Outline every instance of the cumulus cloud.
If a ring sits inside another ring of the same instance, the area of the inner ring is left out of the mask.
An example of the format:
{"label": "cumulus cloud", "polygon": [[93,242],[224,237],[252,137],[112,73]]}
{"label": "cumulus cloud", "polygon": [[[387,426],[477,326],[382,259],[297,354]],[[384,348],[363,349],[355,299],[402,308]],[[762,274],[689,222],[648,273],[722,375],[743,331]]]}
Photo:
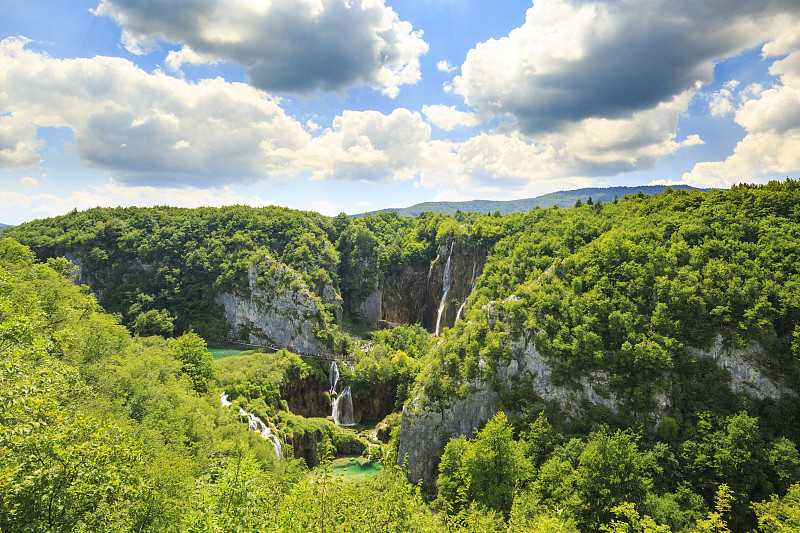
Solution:
{"label": "cumulus cloud", "polygon": [[261,199],[255,196],[245,198],[235,193],[228,187],[215,187],[206,189],[186,187],[179,187],[127,186],[112,179],[102,186],[91,186],[84,190],[76,191],[67,196],[59,196],[51,194],[28,194],[0,191],[0,206],[6,214],[14,210],[25,210],[26,217],[19,216],[20,220],[28,218],[31,213],[37,217],[49,217],[63,214],[75,208],[83,210],[95,207],[166,205],[191,208],[205,206],[216,207],[243,204],[259,207],[274,205],[274,201]]}
{"label": "cumulus cloud", "polygon": [[331,127],[312,140],[307,148],[298,154],[298,164],[313,170],[313,179],[326,179],[361,180],[379,182],[404,180],[412,178],[419,170],[420,154],[424,152],[430,136],[430,126],[422,120],[420,114],[400,107],[388,115],[375,111],[346,111],[335,118]]}
{"label": "cumulus cloud", "polygon": [[0,168],[12,169],[17,168],[28,168],[39,162],[41,158],[38,152],[43,146],[43,142],[34,138],[36,130],[34,125],[6,111],[8,104],[3,104],[2,92],[0,95]]}
{"label": "cumulus cloud", "polygon": [[644,3],[603,1],[571,2],[567,0],[541,0],[527,11],[525,23],[505,37],[482,42],[469,52],[453,85],[454,90],[482,115],[512,117],[526,135],[552,132],[590,118],[620,119],[671,101],[677,96],[696,89],[697,84],[711,82],[715,59],[730,56],[781,35],[788,43],[800,23],[800,3],[783,0],[771,0],[755,3],[746,0],[699,2],[692,0],[660,0]]}
{"label": "cumulus cloud", "polygon": [[449,73],[447,74],[451,73],[456,70],[456,67],[452,65],[449,61],[443,60],[441,60],[437,62],[437,69],[442,72]]}
{"label": "cumulus cloud", "polygon": [[709,97],[709,108],[712,116],[728,114],[734,110],[734,92],[740,82],[737,80],[728,80],[723,86],[723,88]]}
{"label": "cumulus cloud", "polygon": [[24,176],[17,181],[22,185],[29,187],[34,187],[34,188],[39,186],[39,181],[36,179],[29,176]]}
{"label": "cumulus cloud", "polygon": [[168,63],[172,68],[180,68],[180,64],[224,60],[244,66],[250,84],[268,91],[310,93],[315,91],[338,92],[363,84],[379,89],[390,97],[396,96],[401,85],[414,83],[420,79],[419,57],[429,49],[420,31],[415,31],[409,22],[400,20],[397,14],[381,0],[277,0],[261,2],[250,0],[202,0],[190,2],[183,0],[162,0],[156,4],[143,0],[102,0],[93,13],[113,18],[123,29],[123,42],[130,51],[139,53],[159,40],[183,44],[185,48],[169,56]]}
{"label": "cumulus cloud", "polygon": [[278,101],[247,85],[216,79],[190,83],[161,73],[149,74],[122,58],[103,58],[58,60],[26,49],[24,39],[6,39],[0,43],[0,85],[7,95],[3,111],[11,111],[0,120],[0,146],[11,146],[12,150],[4,149],[0,165],[8,167],[30,165],[40,160],[35,150],[43,144],[35,138],[35,126],[68,127],[74,131],[76,151],[87,165],[107,170],[123,182],[210,184],[218,180],[247,181],[282,172],[291,153],[308,143],[309,135],[298,122],[284,113]]}
{"label": "cumulus cloud", "polygon": [[438,127],[446,131],[450,131],[459,126],[464,126],[471,127],[476,126],[483,121],[473,113],[465,112],[456,110],[455,106],[437,105],[424,105],[423,112],[428,121]]}
{"label": "cumulus cloud", "polygon": [[[780,83],[762,91],[757,97],[747,100],[737,108],[734,115],[735,121],[743,127],[747,133],[734,149],[733,153],[723,161],[702,162],[695,165],[691,172],[685,173],[682,178],[683,182],[695,185],[724,187],[736,183],[797,174],[800,170],[800,51],[795,50],[782,59],[775,61],[770,68],[771,73],[780,77]],[[784,49],[771,44],[764,47],[765,54],[769,51],[780,54],[786,53]]]}

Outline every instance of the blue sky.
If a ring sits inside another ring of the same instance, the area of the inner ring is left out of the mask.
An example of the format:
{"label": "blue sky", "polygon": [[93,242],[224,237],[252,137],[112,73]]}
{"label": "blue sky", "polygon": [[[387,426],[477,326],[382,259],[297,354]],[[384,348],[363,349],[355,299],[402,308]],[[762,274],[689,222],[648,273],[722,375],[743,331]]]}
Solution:
{"label": "blue sky", "polygon": [[515,199],[578,187],[678,183],[709,187],[797,177],[800,159],[800,3],[793,0],[737,0],[621,2],[617,0],[470,1],[466,0],[164,0],[157,2],[142,0],[0,0],[0,222],[13,224],[99,205],[282,205],[332,215],[408,205],[430,200]]}

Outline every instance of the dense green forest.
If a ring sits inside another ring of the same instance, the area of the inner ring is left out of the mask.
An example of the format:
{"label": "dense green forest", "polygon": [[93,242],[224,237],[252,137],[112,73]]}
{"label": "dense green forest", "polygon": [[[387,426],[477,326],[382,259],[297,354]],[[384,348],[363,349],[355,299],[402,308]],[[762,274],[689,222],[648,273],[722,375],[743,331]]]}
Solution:
{"label": "dense green forest", "polygon": [[[390,211],[353,219],[273,207],[96,209],[28,223],[4,231],[0,247],[0,456],[0,531],[435,531],[784,532],[800,530],[800,182],[790,181],[704,192],[669,189],[652,197],[639,193],[608,201],[586,198],[567,208],[536,208],[522,214],[426,213],[408,219]],[[313,334],[333,353],[353,355],[352,365],[341,365],[341,379],[352,388],[355,403],[386,397],[386,402],[364,415],[364,427],[342,428],[319,416],[302,416],[290,407],[301,388],[303,401],[312,402],[309,391],[319,389],[323,410],[330,410],[329,365],[282,350],[212,360],[206,345],[232,334],[217,294],[253,292],[249,276],[267,276],[285,267],[285,283],[273,290],[314,295],[320,309]],[[411,271],[428,275],[457,249],[486,255],[460,316],[436,338],[417,323],[376,330],[365,326],[361,306],[377,288]],[[486,385],[498,399],[497,412],[469,434],[450,439],[437,453],[435,478],[411,485],[401,455],[401,420],[463,405]],[[539,376],[510,377],[510,369],[534,353],[552,369],[552,389],[593,393],[574,406],[536,385]],[[331,458],[356,454],[385,461],[378,476],[351,482],[331,473]],[[239,408],[266,421],[285,449],[279,460],[270,441],[249,430]],[[225,391],[233,405],[220,405]]]}

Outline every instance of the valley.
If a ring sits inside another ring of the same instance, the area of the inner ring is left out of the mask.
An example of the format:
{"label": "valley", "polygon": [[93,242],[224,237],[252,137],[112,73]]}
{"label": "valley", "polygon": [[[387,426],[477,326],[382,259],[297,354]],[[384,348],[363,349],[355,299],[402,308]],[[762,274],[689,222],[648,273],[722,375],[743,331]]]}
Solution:
{"label": "valley", "polygon": [[[409,218],[390,211],[353,218],[278,208],[99,208],[31,222],[3,230],[0,343],[3,355],[3,451],[12,468],[4,471],[0,531],[22,518],[40,531],[47,499],[59,509],[50,530],[100,527],[195,531],[269,523],[281,532],[300,522],[315,530],[325,521],[357,532],[383,522],[404,531],[640,531],[645,532],[776,531],[796,525],[800,484],[800,183],[789,181],[705,191],[668,188],[652,197],[642,193],[507,214],[425,212]],[[82,452],[96,458],[88,466],[77,458]]]}

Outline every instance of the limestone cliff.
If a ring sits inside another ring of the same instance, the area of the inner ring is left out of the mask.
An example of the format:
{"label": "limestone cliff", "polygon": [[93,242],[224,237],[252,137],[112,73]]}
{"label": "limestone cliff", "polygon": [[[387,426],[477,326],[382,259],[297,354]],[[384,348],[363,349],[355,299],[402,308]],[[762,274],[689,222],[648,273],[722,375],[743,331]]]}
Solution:
{"label": "limestone cliff", "polygon": [[[427,481],[434,479],[439,455],[448,439],[462,435],[473,436],[475,431],[500,410],[500,399],[494,387],[486,381],[478,380],[473,385],[476,392],[464,400],[456,399],[431,405],[422,402],[420,397],[415,398],[412,408],[403,410],[400,432],[399,462],[407,455],[410,481],[416,482],[421,479]],[[603,405],[612,412],[617,412],[619,401],[612,393],[607,392],[608,376],[600,371],[581,378],[578,389],[555,385],[552,380],[552,367],[538,351],[535,346],[523,335],[511,343],[512,359],[498,367],[496,373],[497,382],[506,388],[524,387],[531,398],[547,402],[556,402],[567,414],[578,415],[584,402]]]}
{"label": "limestone cliff", "polygon": [[[296,351],[307,352],[322,352],[326,351],[314,334],[314,329],[325,325],[320,310],[321,304],[326,303],[338,308],[342,300],[336,299],[325,302],[310,291],[303,281],[301,276],[290,268],[267,257],[260,263],[248,269],[248,294],[232,293],[221,293],[216,295],[216,302],[224,307],[224,315],[232,330],[235,337],[253,344],[260,344],[291,348]],[[323,291],[323,294],[335,295],[335,291]]]}
{"label": "limestone cliff", "polygon": [[308,418],[314,417],[325,418],[331,414],[331,402],[328,390],[329,386],[327,381],[319,381],[313,374],[301,379],[297,378],[288,380],[280,389],[280,397],[286,401],[290,412]]}
{"label": "limestone cliff", "polygon": [[[581,377],[573,386],[556,385],[553,380],[553,367],[538,351],[534,345],[535,333],[524,330],[512,336],[509,346],[511,357],[508,362],[500,362],[495,371],[495,383],[479,380],[472,384],[475,392],[465,399],[453,398],[432,403],[425,395],[424,390],[418,392],[410,407],[403,410],[400,432],[399,463],[408,458],[409,480],[431,482],[435,477],[439,455],[448,439],[462,435],[473,436],[476,430],[502,408],[500,390],[521,392],[531,406],[541,407],[542,402],[555,403],[566,416],[579,416],[587,406],[603,406],[615,414],[621,406],[621,401],[609,387],[610,377],[607,373],[598,371]],[[694,357],[713,357],[719,365],[729,371],[731,378],[731,388],[734,393],[744,393],[756,399],[776,401],[784,394],[793,394],[783,384],[775,382],[758,369],[755,362],[762,347],[755,343],[739,349],[724,346],[722,335],[717,335],[714,345],[709,349],[687,348],[687,353]],[[663,417],[671,402],[669,397],[658,392],[653,399],[653,409],[649,416],[655,421]],[[502,313],[493,302],[483,307],[490,325],[497,321]],[[486,364],[481,360],[481,370],[486,370]]]}
{"label": "limestone cliff", "polygon": [[[438,256],[432,264],[428,276],[427,306],[424,324],[427,329],[435,333],[437,322],[440,330],[446,327],[452,327],[463,310],[463,306],[471,294],[477,280],[483,270],[488,252],[484,247],[478,246],[469,237],[446,242],[440,247]],[[445,284],[445,268],[449,268],[449,288]],[[441,307],[441,317],[438,316]],[[444,297],[444,306],[441,305]]]}
{"label": "limestone cliff", "polygon": [[712,357],[719,366],[727,370],[731,377],[730,388],[736,394],[743,393],[755,399],[777,401],[781,396],[790,392],[785,385],[769,378],[758,368],[754,362],[763,351],[763,347],[757,343],[750,343],[742,348],[736,348],[729,346],[725,346],[724,340],[721,334],[716,334],[714,343],[710,349],[688,348],[689,355],[696,357]]}
{"label": "limestone cliff", "polygon": [[[411,324],[418,323],[433,333],[439,321],[439,329],[453,326],[484,267],[488,251],[483,247],[476,245],[469,237],[448,241],[440,246],[437,256],[427,270],[418,267],[408,266],[398,270],[389,271],[385,275],[380,289],[377,293],[380,297],[378,310],[381,320],[394,324]],[[449,287],[439,320],[439,309],[444,295],[445,266],[448,267]]]}
{"label": "limestone cliff", "polygon": [[372,422],[381,420],[393,411],[395,406],[397,389],[395,383],[380,383],[364,391],[354,394],[353,401],[354,419],[355,423],[364,423],[372,420]]}

